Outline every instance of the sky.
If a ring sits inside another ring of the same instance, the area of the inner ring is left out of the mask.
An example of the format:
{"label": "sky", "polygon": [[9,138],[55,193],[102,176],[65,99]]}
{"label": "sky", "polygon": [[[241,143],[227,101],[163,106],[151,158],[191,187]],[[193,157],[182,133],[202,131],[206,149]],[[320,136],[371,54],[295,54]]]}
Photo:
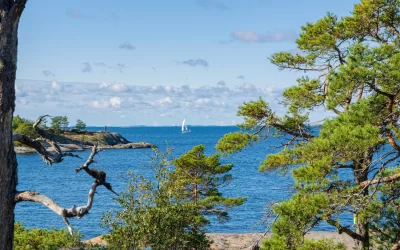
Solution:
{"label": "sky", "polygon": [[[22,16],[19,27],[18,62],[16,89],[16,114],[34,120],[43,114],[68,116],[72,126],[78,118],[90,125],[126,126],[147,125],[153,126],[166,125],[179,125],[185,117],[188,125],[235,125],[242,120],[236,116],[237,109],[243,102],[263,98],[268,101],[276,114],[283,114],[285,110],[278,102],[284,89],[295,84],[297,78],[303,76],[302,72],[281,71],[269,62],[270,55],[282,51],[296,52],[295,41],[301,31],[301,26],[309,22],[314,22],[331,12],[339,16],[349,15],[357,1],[353,0],[194,0],[36,0],[29,0]],[[331,114],[321,110],[309,118],[316,122]]]}

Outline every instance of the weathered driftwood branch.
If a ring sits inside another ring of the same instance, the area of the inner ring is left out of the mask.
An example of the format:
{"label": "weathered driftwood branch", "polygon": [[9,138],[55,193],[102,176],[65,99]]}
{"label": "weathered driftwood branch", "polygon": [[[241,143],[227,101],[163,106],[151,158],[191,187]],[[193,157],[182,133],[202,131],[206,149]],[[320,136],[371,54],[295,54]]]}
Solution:
{"label": "weathered driftwood branch", "polygon": [[80,167],[76,169],[76,173],[79,173],[82,169],[85,170],[86,173],[94,178],[99,185],[103,185],[104,186],[110,191],[117,195],[119,195],[112,189],[111,184],[106,181],[106,174],[104,171],[95,169],[96,168],[90,169],[89,170],[89,165],[94,162],[93,157],[97,154],[98,150],[98,148],[96,144],[92,149],[92,153],[87,161]]}
{"label": "weathered driftwood branch", "polygon": [[70,153],[63,153],[60,148],[51,138],[52,135],[46,131],[40,128],[39,126],[43,120],[47,115],[43,116],[40,116],[37,121],[33,125],[33,127],[38,134],[46,140],[53,148],[55,152],[53,153],[47,151],[45,147],[38,140],[34,140],[24,135],[18,134],[13,134],[13,142],[19,142],[36,150],[42,158],[46,164],[51,165],[54,163],[58,163],[62,161],[63,157],[67,156],[81,158],[77,155]]}
{"label": "weathered driftwood branch", "polygon": [[116,194],[112,189],[110,184],[106,180],[106,175],[104,171],[93,169],[89,169],[90,164],[94,162],[93,157],[99,152],[96,145],[92,147],[92,152],[88,159],[81,167],[77,169],[78,173],[82,168],[91,176],[95,179],[94,183],[93,183],[88,195],[88,200],[86,205],[77,207],[74,205],[70,208],[64,208],[59,205],[48,197],[37,192],[33,191],[27,191],[17,192],[15,196],[15,201],[16,203],[24,201],[37,202],[41,203],[49,208],[57,214],[61,216],[63,220],[66,224],[71,235],[72,235],[72,229],[70,224],[67,218],[76,217],[79,219],[85,215],[89,213],[93,203],[94,195],[98,186],[104,185],[107,189]]}
{"label": "weathered driftwood branch", "polygon": [[92,187],[89,192],[88,200],[87,205],[77,207],[74,205],[70,208],[63,208],[50,198],[37,192],[33,191],[27,191],[17,192],[15,198],[15,202],[20,202],[24,201],[37,202],[41,203],[53,211],[57,214],[62,217],[63,220],[66,224],[71,235],[72,235],[72,229],[70,224],[67,218],[76,217],[79,219],[88,213],[92,206],[94,196],[96,189],[99,184],[95,181],[92,185]]}

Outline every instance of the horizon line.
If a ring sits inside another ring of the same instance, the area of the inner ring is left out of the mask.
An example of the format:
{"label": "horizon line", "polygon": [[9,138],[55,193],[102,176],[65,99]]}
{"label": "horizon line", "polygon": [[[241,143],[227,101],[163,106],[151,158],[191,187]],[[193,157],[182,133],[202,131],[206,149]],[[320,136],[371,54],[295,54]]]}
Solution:
{"label": "horizon line", "polygon": [[[108,127],[181,127],[181,125],[177,125],[179,124],[175,125],[106,125]],[[209,124],[207,125],[190,125],[187,127],[237,127],[237,125],[216,125]],[[90,125],[86,125],[86,127],[103,127],[103,129],[105,125]],[[69,127],[71,128],[75,127],[73,126]]]}

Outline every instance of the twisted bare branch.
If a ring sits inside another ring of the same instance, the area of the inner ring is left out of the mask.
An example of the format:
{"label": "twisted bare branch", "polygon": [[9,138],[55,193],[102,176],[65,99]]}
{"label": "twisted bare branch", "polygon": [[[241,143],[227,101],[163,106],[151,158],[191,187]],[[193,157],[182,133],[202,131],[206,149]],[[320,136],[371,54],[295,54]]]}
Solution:
{"label": "twisted bare branch", "polygon": [[46,131],[40,128],[39,126],[45,117],[48,117],[48,115],[43,115],[45,116],[40,116],[37,120],[33,125],[33,127],[37,133],[49,143],[53,148],[55,152],[49,152],[42,144],[39,140],[34,140],[24,135],[20,134],[13,134],[13,141],[21,143],[34,149],[39,153],[43,160],[46,164],[51,165],[54,163],[58,163],[62,162],[64,156],[69,156],[71,157],[82,158],[77,155],[70,153],[63,153],[58,145],[51,139],[52,135]]}
{"label": "twisted bare branch", "polygon": [[15,196],[15,203],[21,202],[23,201],[38,202],[42,204],[50,209],[60,216],[66,224],[71,235],[72,235],[72,229],[70,224],[67,218],[76,217],[79,219],[88,214],[92,206],[94,197],[97,187],[103,185],[109,190],[115,194],[119,195],[111,189],[111,185],[106,180],[106,175],[104,171],[100,170],[93,169],[89,169],[90,164],[94,163],[93,157],[99,152],[96,144],[92,149],[92,152],[87,160],[81,167],[76,169],[77,173],[83,168],[90,176],[92,176],[95,180],[89,191],[87,204],[83,206],[78,207],[74,205],[70,208],[63,208],[50,198],[35,191],[25,191],[17,192]]}

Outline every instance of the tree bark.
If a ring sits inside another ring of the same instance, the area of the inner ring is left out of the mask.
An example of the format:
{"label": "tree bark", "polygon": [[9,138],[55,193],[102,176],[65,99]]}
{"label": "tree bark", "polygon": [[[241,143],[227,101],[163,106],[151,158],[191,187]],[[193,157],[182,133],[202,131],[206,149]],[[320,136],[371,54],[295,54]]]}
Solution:
{"label": "tree bark", "polygon": [[17,36],[19,19],[27,0],[0,0],[0,220],[1,224],[0,229],[0,250],[8,250],[13,248],[14,214],[14,209],[15,205],[14,198],[17,182],[17,163],[13,145],[12,132],[12,121],[15,104],[15,85],[17,62]]}
{"label": "tree bark", "polygon": [[[355,164],[354,174],[355,182],[359,185],[364,182],[368,181],[368,168],[372,160],[372,156],[369,152],[365,152],[363,160],[359,163]],[[359,243],[360,249],[367,250],[369,249],[369,223],[367,222],[363,222],[357,219],[355,225],[356,229],[356,233],[362,236],[362,240],[359,241]],[[362,191],[361,195],[366,196],[368,196],[368,187],[367,187]]]}

